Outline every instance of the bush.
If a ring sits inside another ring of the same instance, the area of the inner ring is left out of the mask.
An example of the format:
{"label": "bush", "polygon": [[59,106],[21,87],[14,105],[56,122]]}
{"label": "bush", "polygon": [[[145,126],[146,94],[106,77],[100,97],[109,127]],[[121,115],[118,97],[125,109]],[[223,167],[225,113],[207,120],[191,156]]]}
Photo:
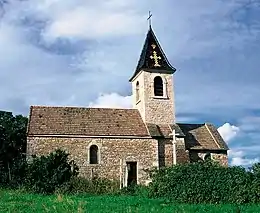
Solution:
{"label": "bush", "polygon": [[108,194],[114,194],[118,192],[119,188],[119,183],[116,181],[107,180],[107,179],[96,178],[92,180],[81,177],[72,177],[70,181],[65,183],[56,190],[56,193],[65,194],[74,194],[72,195],[79,194],[89,194],[93,195]]}
{"label": "bush", "polygon": [[61,150],[56,150],[55,152],[51,153],[47,156],[34,157],[32,161],[28,166],[27,175],[27,180],[26,184],[35,192],[40,193],[45,193],[49,194],[54,192],[56,188],[60,187],[63,183],[70,181],[70,179],[78,174],[78,168],[73,161],[69,161],[68,158],[69,154]]}
{"label": "bush", "polygon": [[150,192],[153,197],[162,197],[182,203],[242,203],[259,202],[259,191],[260,181],[250,172],[241,167],[228,167],[230,168],[223,167],[213,162],[209,161],[210,162],[203,162],[179,165],[152,172],[152,182],[150,185]]}
{"label": "bush", "polygon": [[127,195],[143,197],[147,197],[151,196],[149,194],[149,187],[142,185],[130,185],[130,186],[122,188],[119,194],[123,195]]}

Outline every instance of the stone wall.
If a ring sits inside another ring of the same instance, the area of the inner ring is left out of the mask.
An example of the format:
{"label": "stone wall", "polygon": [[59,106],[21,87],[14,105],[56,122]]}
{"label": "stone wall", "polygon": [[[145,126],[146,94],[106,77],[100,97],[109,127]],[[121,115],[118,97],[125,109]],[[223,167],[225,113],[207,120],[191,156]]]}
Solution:
{"label": "stone wall", "polygon": [[[132,102],[133,108],[138,109],[143,119],[144,119],[145,112],[145,108],[144,101],[145,100],[144,93],[144,72],[140,72],[137,76],[132,83]],[[137,94],[136,87],[137,81],[139,84],[139,100],[137,100]]]}
{"label": "stone wall", "polygon": [[[133,106],[138,109],[145,123],[164,124],[171,124],[175,122],[175,114],[174,99],[173,78],[173,74],[152,73],[143,71],[132,81],[133,102]],[[164,89],[164,96],[160,97],[154,96],[154,77],[159,76],[163,79]],[[136,86],[137,80],[139,83],[139,95],[140,99],[138,102],[136,99]]]}
{"label": "stone wall", "polygon": [[[147,139],[109,138],[88,138],[80,137],[76,138],[62,137],[27,137],[27,155],[46,155],[58,148],[60,148],[70,153],[70,158],[74,160],[79,167],[80,175],[89,178],[96,176],[104,178],[114,179],[120,181],[123,185],[126,166],[126,162],[137,161],[137,180],[139,184],[146,184],[150,181],[146,170],[159,167],[170,166],[173,164],[173,155],[174,151],[171,139]],[[209,151],[197,150],[185,150],[184,139],[177,138],[176,143],[176,160],[177,164],[202,160]],[[211,151],[210,155],[213,160],[218,161],[221,165],[226,166],[228,165],[227,151],[218,151]],[[89,150],[91,145],[97,145],[99,149],[99,164],[89,164]]]}
{"label": "stone wall", "polygon": [[[149,179],[145,170],[150,169],[154,167],[158,167],[158,144],[156,139],[131,139],[121,138],[123,139],[115,138],[72,138],[50,137],[28,137],[27,142],[27,154],[30,155],[34,154],[39,155],[45,155],[58,148],[60,148],[69,152],[71,159],[75,160],[80,169],[80,176],[89,177],[95,176],[117,180],[124,175],[124,171],[127,161],[136,161],[138,173],[137,176],[138,183],[145,184]],[[99,164],[89,164],[89,149],[91,145],[97,145],[99,149],[99,154],[100,160]]]}
{"label": "stone wall", "polygon": [[189,152],[187,149],[186,151],[185,140],[184,138],[176,138],[176,162],[177,164],[186,163],[190,162],[189,153]]}
{"label": "stone wall", "polygon": [[159,161],[159,168],[160,168],[167,166],[171,166],[173,163],[173,151],[172,140],[168,139],[159,139],[158,142]]}
{"label": "stone wall", "polygon": [[220,165],[224,166],[228,166],[228,160],[227,151],[225,150],[212,151],[212,149],[210,152],[205,150],[190,150],[189,155],[192,163],[193,162],[198,162],[196,161],[204,160],[205,155],[210,154],[210,158],[215,161],[220,163]]}
{"label": "stone wall", "polygon": [[158,140],[159,160],[159,167],[169,166],[173,165],[173,155],[177,156],[176,157],[176,163],[178,164],[190,162],[188,149],[187,151],[185,148],[185,143],[184,138],[176,138],[175,153],[174,152],[174,148],[172,143],[172,139],[160,139]]}
{"label": "stone wall", "polygon": [[227,168],[228,164],[228,158],[226,150],[225,152],[221,153],[211,153],[211,158],[216,161],[220,163],[222,166],[226,166]]}

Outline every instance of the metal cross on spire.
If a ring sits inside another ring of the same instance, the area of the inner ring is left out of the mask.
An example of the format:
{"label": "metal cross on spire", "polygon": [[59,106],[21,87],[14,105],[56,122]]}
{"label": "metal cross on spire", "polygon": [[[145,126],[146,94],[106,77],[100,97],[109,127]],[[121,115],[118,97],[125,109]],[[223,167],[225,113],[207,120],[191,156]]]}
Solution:
{"label": "metal cross on spire", "polygon": [[150,10],[149,13],[147,20],[149,21],[149,27],[151,27],[151,19],[152,15]]}

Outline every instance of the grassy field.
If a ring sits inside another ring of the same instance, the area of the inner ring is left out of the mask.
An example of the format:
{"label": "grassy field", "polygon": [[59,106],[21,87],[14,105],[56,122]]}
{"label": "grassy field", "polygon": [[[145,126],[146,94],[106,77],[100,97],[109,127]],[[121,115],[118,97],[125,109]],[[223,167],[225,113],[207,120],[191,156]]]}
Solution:
{"label": "grassy field", "polygon": [[10,213],[21,212],[32,213],[49,212],[53,213],[58,212],[62,213],[69,212],[71,213],[76,212],[80,213],[87,212],[95,213],[98,212],[104,213],[109,212],[127,212],[144,212],[142,213],[158,212],[173,213],[171,212],[185,213],[196,212],[201,213],[205,212],[210,213],[239,213],[237,212],[246,213],[255,213],[260,212],[260,205],[241,206],[229,205],[189,205],[168,203],[164,201],[131,196],[64,196],[58,195],[46,196],[23,193],[18,191],[0,190],[0,212]]}

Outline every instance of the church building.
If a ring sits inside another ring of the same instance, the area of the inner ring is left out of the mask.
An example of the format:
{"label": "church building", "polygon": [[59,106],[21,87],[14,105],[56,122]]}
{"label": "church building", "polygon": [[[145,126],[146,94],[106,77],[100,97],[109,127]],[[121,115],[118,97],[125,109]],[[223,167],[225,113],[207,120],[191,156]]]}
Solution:
{"label": "church building", "polygon": [[129,109],[96,108],[76,107],[31,106],[30,110],[27,137],[27,156],[36,155],[45,155],[59,148],[67,151],[78,166],[80,175],[89,178],[98,177],[111,179],[120,181],[122,187],[133,183],[146,184],[150,181],[147,170],[155,168],[159,169],[176,164],[194,162],[201,160],[211,159],[218,162],[224,166],[228,165],[227,151],[228,147],[218,132],[215,126],[209,123],[197,124],[177,123],[175,118],[174,85],[173,77],[176,70],[169,62],[153,31],[150,26],[147,34],[137,67],[129,80],[132,85],[133,108]]}

